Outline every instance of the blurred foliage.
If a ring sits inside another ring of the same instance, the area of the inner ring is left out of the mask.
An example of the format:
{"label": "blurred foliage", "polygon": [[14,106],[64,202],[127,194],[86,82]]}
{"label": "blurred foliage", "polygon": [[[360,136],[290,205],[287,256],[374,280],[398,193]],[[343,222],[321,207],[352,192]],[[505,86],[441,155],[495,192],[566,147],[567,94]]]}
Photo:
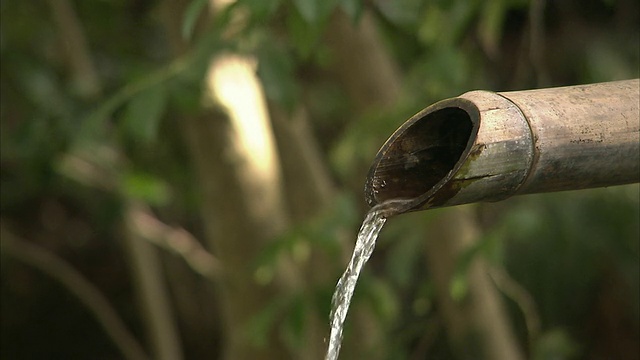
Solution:
{"label": "blurred foliage", "polygon": [[[308,108],[316,134],[340,193],[331,208],[305,223],[295,224],[252,262],[267,280],[283,251],[303,260],[309,248],[322,250],[333,260],[323,269],[337,279],[346,262],[337,239],[344,234],[355,234],[363,211],[361,188],[369,163],[384,140],[409,116],[435,101],[478,88],[501,90],[539,87],[529,51],[542,51],[551,85],[577,84],[637,77],[640,62],[638,4],[631,0],[547,1],[542,26],[546,30],[545,48],[530,49],[529,1],[523,0],[370,0],[239,0],[213,16],[204,31],[196,25],[208,12],[207,0],[192,0],[180,19],[183,38],[192,45],[186,53],[175,56],[169,44],[157,1],[145,0],[73,1],[105,95],[92,96],[75,78],[49,7],[44,1],[4,1],[0,3],[0,151],[0,208],[3,220],[17,233],[67,258],[106,293],[132,328],[140,332],[139,316],[131,308],[131,291],[118,242],[123,203],[133,199],[145,202],[163,219],[202,235],[193,171],[177,124],[181,115],[198,113],[202,107],[202,81],[211,56],[226,50],[254,56],[267,98],[290,112],[300,103]],[[451,290],[456,299],[465,295],[465,267],[474,256],[483,256],[504,269],[534,298],[543,331],[528,351],[534,359],[598,358],[617,345],[606,333],[638,335],[639,200],[638,185],[606,189],[531,196],[478,207],[486,225],[478,245],[461,257]],[[438,211],[404,215],[390,222],[355,294],[353,307],[367,306],[373,309],[389,338],[379,349],[390,358],[450,358],[423,252],[429,222],[438,220]],[[41,358],[45,352],[67,358],[114,354],[96,325],[59,289],[2,256],[2,358]],[[388,50],[403,71],[403,97],[393,108],[357,113],[330,72],[334,56],[323,37],[333,12],[342,10],[356,23],[365,11],[373,12]],[[286,317],[285,327],[277,330],[291,348],[300,348],[306,313],[312,311],[328,317],[333,282],[316,289],[277,296],[247,329],[255,343],[265,345],[276,318]],[[523,345],[528,336],[520,307],[509,303]],[[628,349],[618,345],[622,359]],[[419,346],[426,336],[429,346]]]}

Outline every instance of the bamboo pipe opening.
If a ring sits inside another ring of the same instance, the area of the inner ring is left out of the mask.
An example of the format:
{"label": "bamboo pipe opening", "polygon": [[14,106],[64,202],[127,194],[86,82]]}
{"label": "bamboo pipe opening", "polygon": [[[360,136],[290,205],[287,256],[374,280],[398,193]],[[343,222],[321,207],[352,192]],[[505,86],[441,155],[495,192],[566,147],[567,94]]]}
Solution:
{"label": "bamboo pipe opening", "polygon": [[415,199],[412,208],[420,207],[433,191],[441,187],[458,168],[468,154],[478,129],[479,121],[479,112],[474,104],[464,99],[448,99],[435,104],[418,113],[401,126],[387,141],[379,151],[370,170],[365,187],[366,202],[371,206],[393,199]]}

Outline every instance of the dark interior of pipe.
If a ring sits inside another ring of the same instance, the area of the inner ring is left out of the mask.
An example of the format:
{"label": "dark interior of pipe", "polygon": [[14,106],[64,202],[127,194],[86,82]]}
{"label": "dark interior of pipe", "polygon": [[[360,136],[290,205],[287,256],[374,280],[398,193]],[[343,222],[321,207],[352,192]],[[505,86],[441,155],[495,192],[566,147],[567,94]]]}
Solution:
{"label": "dark interior of pipe", "polygon": [[472,120],[466,111],[457,107],[447,107],[435,111],[427,112],[423,115],[418,115],[405,124],[405,129],[399,129],[387,145],[377,154],[377,159],[370,172],[365,191],[367,200],[370,205],[374,205],[390,199],[416,198],[425,193],[445,177],[454,167],[460,158],[469,142],[473,127]]}

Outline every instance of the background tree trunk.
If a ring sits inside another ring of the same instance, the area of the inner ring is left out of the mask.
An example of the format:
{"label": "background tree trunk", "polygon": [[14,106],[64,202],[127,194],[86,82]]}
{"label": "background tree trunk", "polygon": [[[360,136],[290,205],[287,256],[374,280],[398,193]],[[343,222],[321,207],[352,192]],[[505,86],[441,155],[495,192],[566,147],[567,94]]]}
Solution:
{"label": "background tree trunk", "polygon": [[[282,234],[289,224],[281,188],[280,169],[277,153],[267,118],[243,118],[244,125],[234,113],[242,109],[220,97],[221,90],[215,82],[214,76],[226,77],[231,83],[227,86],[254,87],[258,84],[247,79],[246,61],[239,57],[227,57],[223,55],[210,63],[208,93],[214,103],[223,102],[222,107],[218,105],[212,111],[196,116],[185,116],[180,121],[184,130],[185,138],[197,176],[197,185],[201,190],[201,214],[206,236],[205,241],[220,260],[222,267],[222,278],[216,287],[223,319],[223,358],[228,359],[286,359],[291,355],[275,330],[270,330],[266,339],[251,339],[252,327],[259,326],[259,315],[268,310],[273,318],[271,327],[277,329],[281,315],[274,295],[288,293],[291,279],[298,277],[290,268],[283,269],[280,263],[274,268],[256,269],[255,262],[258,256],[275,237]],[[176,53],[182,53],[186,48],[180,35],[180,24],[174,15],[184,12],[184,7],[168,1],[168,24]],[[260,89],[251,88],[252,94],[241,93],[244,109],[259,109],[264,107]],[[252,153],[249,147],[257,144],[263,146]],[[266,156],[268,161],[258,159]]]}
{"label": "background tree trunk", "polygon": [[[305,106],[300,105],[291,113],[284,112],[277,104],[270,104],[270,111],[282,165],[285,188],[292,221],[299,224],[308,221],[332,204],[332,200],[335,196],[333,185],[314,136],[311,130]],[[328,314],[315,311],[320,307],[315,290],[319,287],[335,281],[325,269],[330,262],[325,253],[308,242],[302,242],[298,245],[304,247],[301,258],[296,261],[300,276],[305,280],[302,291],[309,302],[309,310],[305,315],[305,327],[304,344],[296,355],[296,359],[318,359],[322,357],[327,347],[326,340],[329,333],[329,325]],[[345,245],[345,238],[339,240]]]}
{"label": "background tree trunk", "polygon": [[[270,301],[276,292],[285,290],[268,281],[266,284],[257,282],[255,270],[252,264],[267,242],[284,230],[284,222],[282,209],[270,208],[278,205],[265,203],[265,199],[260,197],[243,186],[246,182],[236,167],[237,162],[247,161],[240,154],[231,152],[232,146],[228,141],[232,138],[229,120],[222,114],[208,114],[197,117],[183,119],[186,137],[198,175],[199,183],[202,189],[202,213],[209,244],[222,263],[223,277],[218,287],[226,337],[224,355],[225,359],[265,359],[288,358],[289,354],[275,332],[270,331],[271,337],[264,340],[263,346],[256,346],[255,340],[247,337],[252,320],[262,311],[271,305]],[[252,206],[268,206],[262,216],[257,215]]]}
{"label": "background tree trunk", "polygon": [[501,298],[489,276],[489,268],[481,255],[475,255],[465,275],[466,279],[466,295],[460,299],[453,299],[452,294],[452,285],[460,257],[474,245],[480,235],[472,206],[467,205],[445,210],[432,210],[441,212],[431,223],[429,237],[425,242],[427,263],[437,290],[437,298],[443,322],[448,333],[451,347],[459,359],[476,359],[517,360],[523,357],[503,306]]}

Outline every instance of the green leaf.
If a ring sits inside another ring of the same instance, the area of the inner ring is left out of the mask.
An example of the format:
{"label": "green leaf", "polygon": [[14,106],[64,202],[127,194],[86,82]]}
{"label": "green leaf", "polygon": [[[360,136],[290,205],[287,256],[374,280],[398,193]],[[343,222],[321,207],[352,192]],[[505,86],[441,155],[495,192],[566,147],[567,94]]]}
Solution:
{"label": "green leaf", "polygon": [[125,113],[122,126],[126,135],[135,141],[140,141],[147,144],[155,141],[157,136],[160,120],[165,110],[166,94],[165,85],[159,84],[148,88],[135,95],[128,104]]}
{"label": "green leaf", "polygon": [[297,11],[305,23],[312,26],[316,31],[320,31],[327,19],[334,11],[340,0],[292,0]]}
{"label": "green leaf", "polygon": [[134,171],[125,173],[121,182],[121,189],[125,196],[136,199],[139,199],[151,205],[155,205],[157,206],[166,204],[170,198],[170,190],[166,183],[160,179],[147,173]]}
{"label": "green leaf", "polygon": [[502,0],[493,0],[485,3],[481,11],[481,17],[478,29],[479,37],[486,53],[492,57],[497,56],[499,44],[502,33],[502,26],[507,9]]}
{"label": "green leaf", "polygon": [[362,15],[363,11],[363,0],[340,0],[340,6],[347,15],[351,20],[352,22],[357,23],[360,19]]}
{"label": "green leaf", "polygon": [[288,34],[290,34],[291,41],[299,56],[304,59],[308,58],[317,44],[321,33],[316,29],[318,28],[309,25],[298,12],[293,11],[287,18],[287,26]]}
{"label": "green leaf", "polygon": [[265,46],[260,49],[258,54],[259,58],[259,63],[257,72],[262,82],[267,98],[281,105],[289,111],[293,109],[297,102],[298,89],[294,74],[294,64],[292,60],[292,56],[286,50],[272,44],[271,46]]}
{"label": "green leaf", "polygon": [[275,268],[281,255],[292,250],[297,243],[301,241],[304,237],[299,227],[293,227],[274,239],[265,246],[257,255],[255,259],[251,259],[254,263],[254,269],[267,268]]}
{"label": "green leaf", "polygon": [[447,15],[446,31],[440,31],[441,39],[438,43],[451,46],[455,44],[463,38],[474,18],[479,10],[480,2],[476,1],[459,0],[448,4]]}
{"label": "green leaf", "polygon": [[307,315],[311,310],[304,296],[297,295],[292,299],[292,303],[288,306],[286,319],[282,330],[284,339],[291,349],[302,349],[304,345],[305,335],[307,331]]}
{"label": "green leaf", "polygon": [[208,0],[192,0],[186,9],[183,19],[182,28],[182,36],[186,41],[192,37],[195,26],[200,15],[203,10],[208,3]]}
{"label": "green leaf", "polygon": [[[358,226],[358,222],[362,220],[355,207],[355,200],[348,194],[338,194],[334,199],[331,207],[311,220],[305,228],[305,234],[312,246],[328,251],[331,254],[339,254],[341,249],[339,238],[341,233],[347,229],[352,230]],[[334,258],[338,260],[339,256]],[[340,263],[341,268],[344,265]]]}
{"label": "green leaf", "polygon": [[201,82],[197,82],[183,76],[173,81],[168,82],[167,91],[167,100],[172,110],[184,115],[193,115],[201,111],[202,105],[201,96],[202,90],[202,86]]}
{"label": "green leaf", "polygon": [[544,333],[534,344],[533,355],[533,359],[538,360],[567,359],[577,358],[580,354],[580,347],[571,337],[566,330],[559,328],[554,328]]}
{"label": "green leaf", "polygon": [[251,17],[254,21],[268,21],[277,11],[280,4],[281,0],[238,0],[237,3],[241,5],[245,5],[248,9],[250,13]]}
{"label": "green leaf", "polygon": [[[402,289],[410,288],[416,280],[414,275],[418,273],[417,267],[424,255],[421,250],[423,245],[426,234],[420,230],[408,232],[404,230],[401,234],[398,229],[392,229],[392,226],[387,226],[387,236],[391,236],[390,231],[395,230],[396,234],[403,241],[394,241],[389,243],[386,267],[387,276]],[[399,222],[406,227],[414,227],[408,221],[404,222],[405,219],[398,219],[394,222],[396,226]],[[415,219],[409,219],[414,221],[415,224]]]}
{"label": "green leaf", "polygon": [[315,23],[319,17],[318,4],[318,0],[293,0],[294,5],[303,18],[307,23]]}
{"label": "green leaf", "polygon": [[418,27],[418,37],[423,44],[430,45],[437,43],[442,36],[442,30],[447,22],[447,15],[442,8],[432,3],[430,3],[424,13],[423,19]]}
{"label": "green leaf", "polygon": [[418,15],[420,14],[424,1],[420,0],[398,0],[394,1],[374,1],[375,5],[383,16],[396,25],[401,27],[415,25],[418,21]]}
{"label": "green leaf", "polygon": [[374,277],[370,277],[365,275],[362,281],[362,292],[366,294],[370,303],[371,307],[379,319],[385,322],[392,322],[398,315],[400,311],[399,299],[396,291],[392,288],[388,282],[382,281]]}
{"label": "green leaf", "polygon": [[259,312],[253,315],[244,328],[245,336],[249,341],[251,345],[263,348],[269,345],[269,335],[283,311],[287,306],[291,299],[287,296],[281,296],[277,297],[274,297],[272,301]]}
{"label": "green leaf", "polygon": [[453,278],[451,281],[449,288],[450,295],[453,300],[459,303],[463,301],[467,294],[469,285],[467,275],[465,274],[455,273]]}
{"label": "green leaf", "polygon": [[451,297],[456,301],[462,301],[468,293],[469,282],[468,281],[469,270],[472,263],[479,255],[491,263],[498,263],[502,260],[503,244],[506,238],[505,226],[499,226],[487,232],[459,255],[455,265],[454,274],[449,287]]}
{"label": "green leaf", "polygon": [[497,227],[480,238],[462,252],[458,257],[454,271],[453,277],[449,286],[450,295],[456,301],[462,301],[468,293],[469,282],[468,281],[469,269],[478,256],[481,256],[489,261],[498,263],[502,258],[502,247],[505,237],[504,227]]}

